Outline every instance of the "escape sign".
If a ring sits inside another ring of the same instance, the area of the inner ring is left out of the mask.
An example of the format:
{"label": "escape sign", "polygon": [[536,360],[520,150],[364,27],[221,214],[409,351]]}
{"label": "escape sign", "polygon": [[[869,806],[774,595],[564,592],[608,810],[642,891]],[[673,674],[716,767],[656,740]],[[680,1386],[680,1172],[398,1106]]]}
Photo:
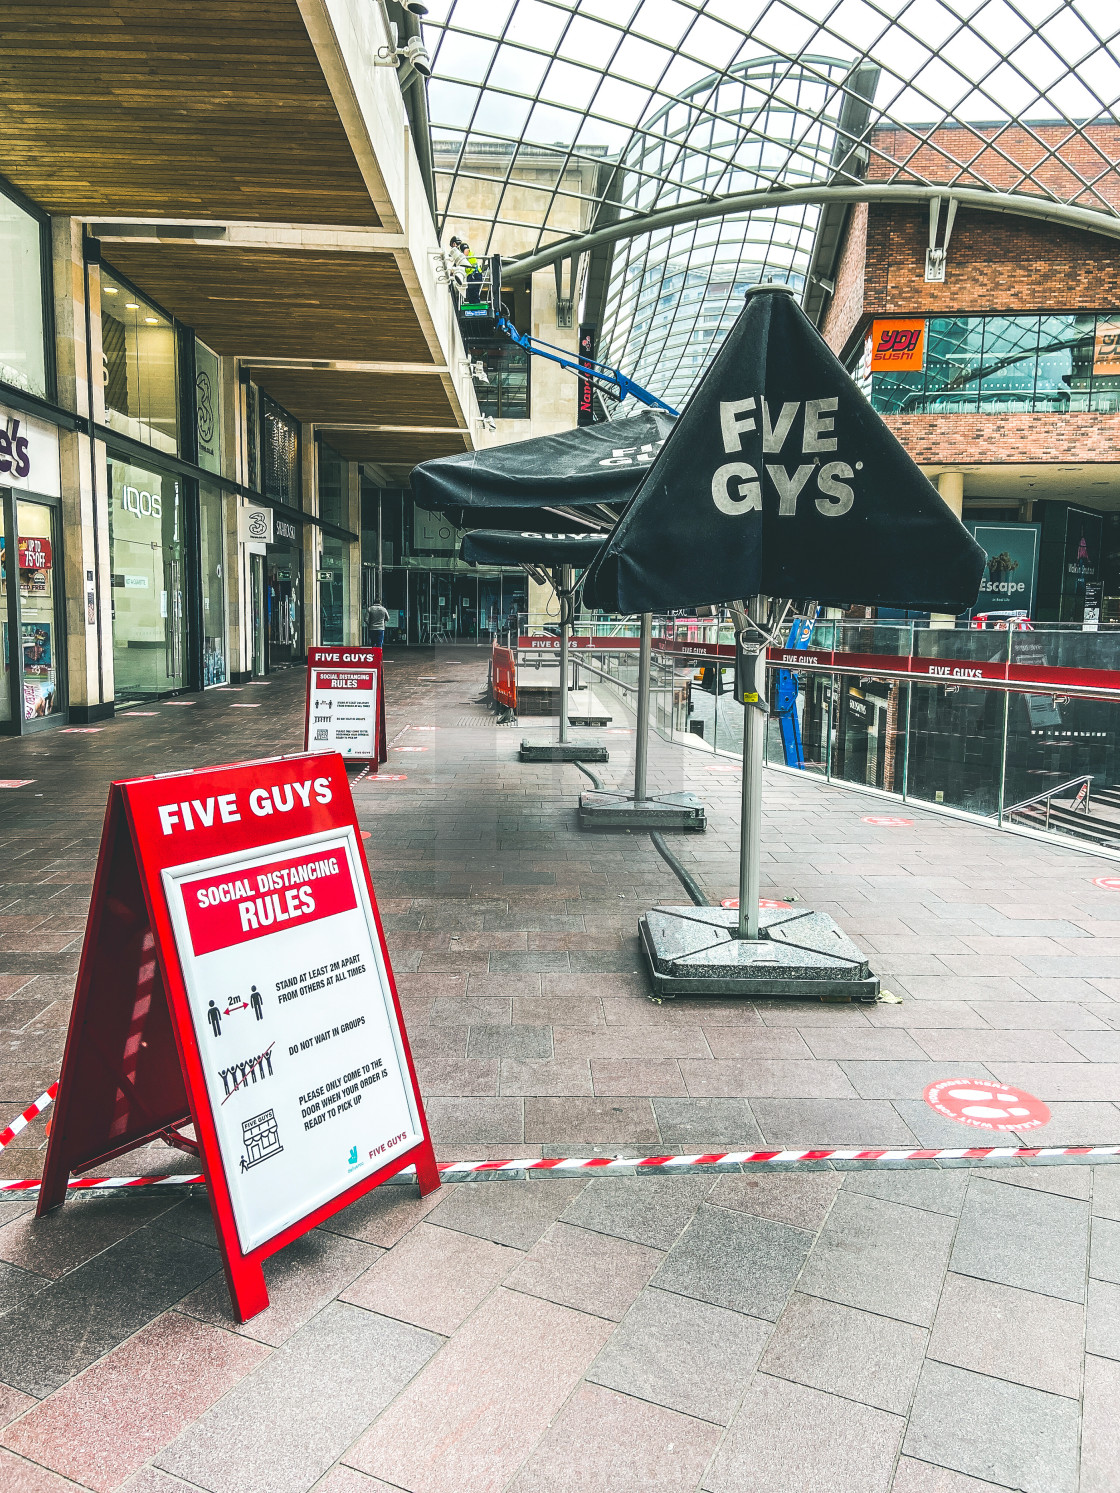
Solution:
{"label": "escape sign", "polygon": [[934,1110],[945,1117],[973,1127],[997,1131],[1023,1131],[1046,1125],[1051,1117],[1050,1110],[1041,1100],[1013,1086],[996,1085],[986,1081],[967,1079],[943,1079],[927,1086],[923,1098]]}
{"label": "escape sign", "polygon": [[386,759],[381,649],[351,646],[340,648],[309,648],[305,713],[305,749],[309,751],[338,751],[343,757],[364,761],[382,762]]}
{"label": "escape sign", "polygon": [[261,1260],[411,1163],[424,1192],[438,1186],[438,1176],[343,762],[339,755],[305,755],[114,783],[110,796],[39,1204],[40,1214],[61,1202],[70,1175],[156,1138],[200,1154],[231,1293],[242,1321],[268,1305]]}

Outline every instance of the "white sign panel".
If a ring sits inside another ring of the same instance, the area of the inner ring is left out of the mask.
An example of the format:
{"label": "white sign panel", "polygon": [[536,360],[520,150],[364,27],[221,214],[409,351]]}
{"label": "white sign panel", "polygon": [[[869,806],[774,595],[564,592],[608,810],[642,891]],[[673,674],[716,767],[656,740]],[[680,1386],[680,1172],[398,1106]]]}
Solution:
{"label": "white sign panel", "polygon": [[316,751],[334,750],[345,756],[376,758],[378,715],[378,673],[377,669],[336,666],[327,667],[311,664],[310,669],[309,734],[308,749]]}
{"label": "white sign panel", "polygon": [[422,1138],[373,916],[352,827],[162,872],[197,1042],[242,1251],[247,1253],[415,1145]]}
{"label": "white sign panel", "polygon": [[238,510],[238,537],[241,542],[249,544],[265,545],[274,543],[274,517],[272,509],[263,505],[259,506],[242,502]]}
{"label": "white sign panel", "polygon": [[55,426],[0,406],[0,485],[48,496],[61,496],[60,460],[58,431]]}

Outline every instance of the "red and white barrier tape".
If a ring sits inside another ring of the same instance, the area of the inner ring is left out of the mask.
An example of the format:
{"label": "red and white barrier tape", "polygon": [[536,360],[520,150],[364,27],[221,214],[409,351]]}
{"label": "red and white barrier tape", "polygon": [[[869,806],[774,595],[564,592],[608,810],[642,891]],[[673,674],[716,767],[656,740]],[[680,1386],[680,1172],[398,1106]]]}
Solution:
{"label": "red and white barrier tape", "polygon": [[0,1134],[0,1152],[26,1127],[26,1125],[46,1109],[53,1101],[57,1092],[58,1082],[56,1081],[35,1101],[30,1105],[4,1130]]}
{"label": "red and white barrier tape", "polygon": [[[930,1149],[856,1149],[824,1148],[798,1151],[786,1150],[716,1153],[684,1156],[517,1159],[439,1163],[438,1170],[446,1177],[460,1177],[487,1172],[610,1170],[634,1169],[665,1171],[719,1165],[791,1164],[832,1160],[890,1162],[960,1160],[1034,1160],[1066,1157],[1093,1158],[1120,1156],[1120,1144],[1107,1146],[1034,1148],[984,1147]],[[72,1191],[117,1190],[157,1186],[185,1186],[205,1184],[202,1174],[176,1174],[138,1177],[102,1178],[72,1178],[68,1185]],[[0,1192],[35,1192],[40,1186],[39,1178],[0,1182]],[[399,1175],[406,1176],[414,1171],[410,1166]]]}

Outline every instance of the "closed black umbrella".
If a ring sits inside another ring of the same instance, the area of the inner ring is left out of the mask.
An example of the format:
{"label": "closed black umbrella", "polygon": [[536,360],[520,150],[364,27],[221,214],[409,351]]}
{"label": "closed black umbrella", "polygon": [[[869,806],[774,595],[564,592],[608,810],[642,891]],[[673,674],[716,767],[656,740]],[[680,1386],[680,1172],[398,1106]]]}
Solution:
{"label": "closed black umbrella", "polygon": [[785,286],[762,286],[749,294],[746,305],[585,581],[585,603],[624,614],[677,609],[759,595],[812,599],[827,605],[858,603],[956,614],[975,604],[985,553],[955,517],[820,337]]}

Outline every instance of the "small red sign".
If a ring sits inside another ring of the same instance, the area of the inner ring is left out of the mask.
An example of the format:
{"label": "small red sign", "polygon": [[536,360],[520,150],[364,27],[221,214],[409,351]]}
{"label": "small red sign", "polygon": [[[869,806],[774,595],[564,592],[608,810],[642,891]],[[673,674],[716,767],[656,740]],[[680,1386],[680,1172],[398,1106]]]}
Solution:
{"label": "small red sign", "polygon": [[1103,877],[1094,878],[1093,884],[1104,889],[1120,891],[1120,877],[1101,876]]}
{"label": "small red sign", "polygon": [[880,827],[911,827],[914,821],[908,818],[893,816],[863,816],[863,822]]}
{"label": "small red sign", "polygon": [[20,569],[42,571],[52,568],[52,553],[50,540],[42,537],[26,536],[18,540],[18,564]]}
{"label": "small red sign", "polygon": [[305,708],[305,750],[324,752],[336,750],[349,760],[378,763],[386,760],[385,704],[382,683],[382,649],[349,645],[341,647],[309,648]]}
{"label": "small red sign", "polygon": [[1047,1105],[1034,1096],[1014,1086],[997,1085],[981,1080],[959,1078],[942,1080],[929,1085],[924,1092],[924,1099],[934,1110],[945,1117],[969,1126],[995,1131],[1022,1131],[1037,1128],[1048,1123],[1052,1115]]}
{"label": "small red sign", "polygon": [[[778,909],[783,910],[792,908],[792,904],[787,902],[773,899],[759,899],[759,906],[760,910],[771,910]],[[728,909],[739,909],[739,898],[728,898],[721,901],[721,907]]]}
{"label": "small red sign", "polygon": [[35,780],[0,779],[0,789],[16,789],[28,785]]}

